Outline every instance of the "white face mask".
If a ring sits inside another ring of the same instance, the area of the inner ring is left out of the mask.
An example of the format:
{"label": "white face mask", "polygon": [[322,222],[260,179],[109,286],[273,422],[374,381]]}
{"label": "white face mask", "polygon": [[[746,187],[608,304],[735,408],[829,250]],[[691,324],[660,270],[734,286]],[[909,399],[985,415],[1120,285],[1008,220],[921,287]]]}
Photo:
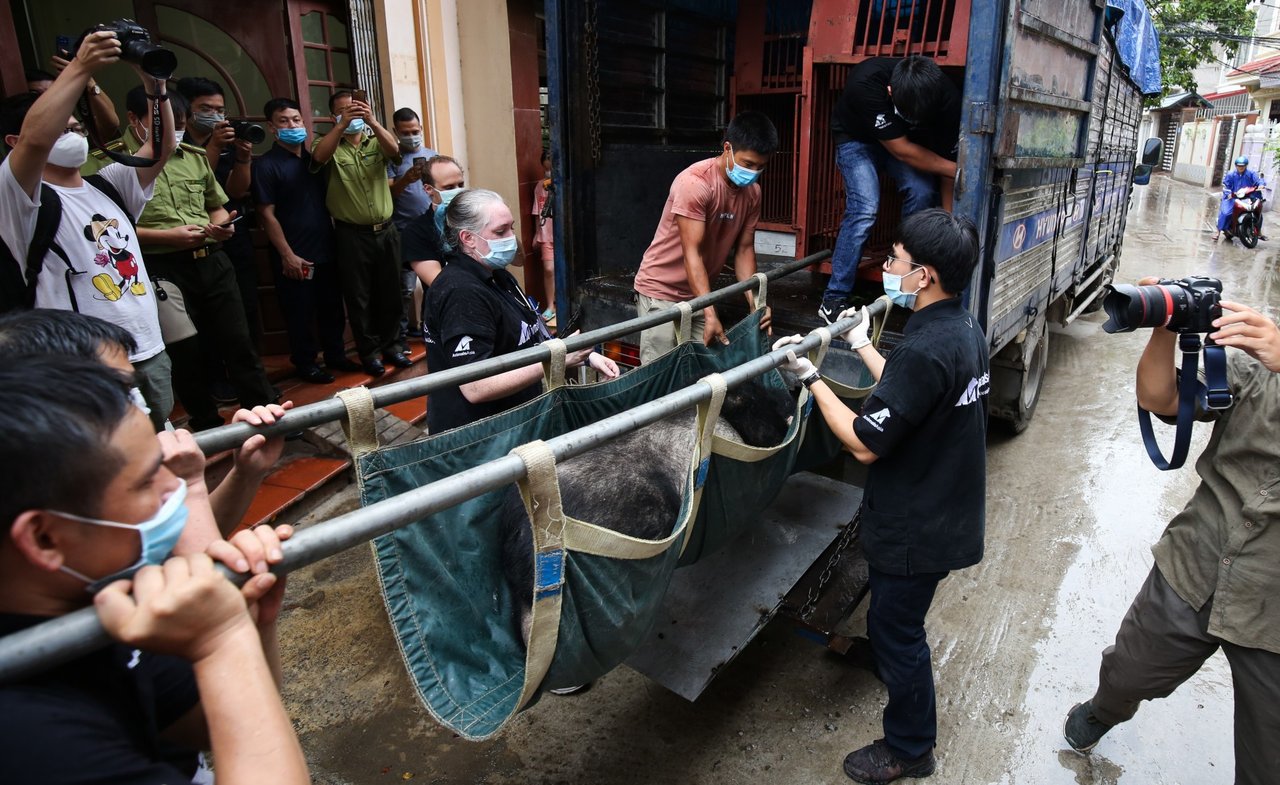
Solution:
{"label": "white face mask", "polygon": [[48,163],[55,166],[78,170],[87,160],[89,148],[87,138],[79,133],[68,132],[62,134],[55,143],[48,157]]}
{"label": "white face mask", "polygon": [[175,145],[180,145],[183,143],[185,136],[185,130],[175,130],[174,135]]}

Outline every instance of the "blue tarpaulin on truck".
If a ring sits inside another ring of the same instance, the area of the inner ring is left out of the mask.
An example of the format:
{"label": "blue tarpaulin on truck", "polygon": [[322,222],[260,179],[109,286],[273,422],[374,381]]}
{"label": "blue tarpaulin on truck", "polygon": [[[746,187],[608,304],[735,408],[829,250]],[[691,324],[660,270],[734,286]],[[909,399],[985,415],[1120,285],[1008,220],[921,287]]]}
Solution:
{"label": "blue tarpaulin on truck", "polygon": [[1121,60],[1129,69],[1131,78],[1145,96],[1162,93],[1163,87],[1160,65],[1160,52],[1157,32],[1143,0],[1108,0],[1108,21],[1111,22],[1118,14],[1119,18],[1115,23],[1115,37],[1117,52]]}

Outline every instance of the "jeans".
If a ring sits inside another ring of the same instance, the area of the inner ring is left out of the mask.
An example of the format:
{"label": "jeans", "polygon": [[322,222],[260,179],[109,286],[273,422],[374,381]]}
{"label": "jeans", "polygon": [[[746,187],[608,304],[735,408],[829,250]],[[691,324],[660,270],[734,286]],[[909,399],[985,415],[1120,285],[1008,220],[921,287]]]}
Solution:
{"label": "jeans", "polygon": [[869,568],[871,598],[867,618],[868,635],[879,674],[887,689],[888,703],[883,714],[883,732],[888,747],[901,759],[914,759],[932,750],[935,745],[937,732],[935,691],[930,653],[923,622],[933,599],[937,585],[948,573],[925,573],[906,576],[893,575]]}
{"label": "jeans", "polygon": [[844,180],[846,195],[846,208],[832,257],[832,273],[823,300],[845,300],[851,295],[864,246],[878,215],[880,196],[879,169],[884,168],[895,182],[903,197],[902,218],[936,205],[939,201],[936,176],[915,169],[893,157],[881,144],[851,141],[836,146],[836,163]]}

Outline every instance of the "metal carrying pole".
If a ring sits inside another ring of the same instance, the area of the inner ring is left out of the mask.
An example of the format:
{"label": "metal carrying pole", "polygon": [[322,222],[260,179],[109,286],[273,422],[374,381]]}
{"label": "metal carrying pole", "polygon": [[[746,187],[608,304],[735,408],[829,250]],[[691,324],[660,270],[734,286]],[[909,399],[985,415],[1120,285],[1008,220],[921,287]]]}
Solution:
{"label": "metal carrying pole", "polygon": [[[270,571],[284,575],[468,500],[518,481],[525,476],[525,465],[519,457],[508,455],[299,531],[281,547],[285,558]],[[87,607],[50,621],[0,638],[0,683],[7,683],[63,664],[111,643],[93,608]],[[685,388],[546,441],[558,462],[575,457],[609,441],[710,399],[711,387],[697,382]],[[799,343],[769,353],[720,374],[730,389],[786,362],[788,351],[799,354],[817,349],[822,340],[815,329]],[[838,336],[859,322],[856,316],[837,321],[825,329]],[[882,299],[866,308],[866,318],[883,312],[887,305]],[[248,577],[222,570],[240,583]]]}
{"label": "metal carrying pole", "polygon": [[[552,353],[544,345],[499,356],[477,363],[371,388],[374,406],[380,408],[431,393],[437,390],[456,386],[549,359]],[[339,420],[345,415],[345,408],[339,399],[331,398],[290,410],[285,418],[275,424],[258,427],[243,423],[234,423],[195,434],[196,442],[207,455],[238,447],[256,433],[270,437]],[[679,319],[679,309],[664,310],[564,339],[568,353],[590,347],[598,343]],[[732,296],[754,290],[759,282],[753,278],[687,301],[695,312]],[[813,265],[830,256],[831,251],[823,251],[779,266],[765,273],[770,281]]]}

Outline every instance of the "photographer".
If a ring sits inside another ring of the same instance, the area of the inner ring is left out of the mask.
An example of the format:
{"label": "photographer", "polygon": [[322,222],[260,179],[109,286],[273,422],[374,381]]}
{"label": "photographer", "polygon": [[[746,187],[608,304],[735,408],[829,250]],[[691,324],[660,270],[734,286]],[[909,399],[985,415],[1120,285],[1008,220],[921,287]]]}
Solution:
{"label": "photographer", "polygon": [[[1214,422],[1212,437],[1195,467],[1202,480],[1185,508],[1172,520],[1153,549],[1155,564],[1121,623],[1114,644],[1103,651],[1097,691],[1091,699],[1070,709],[1063,732],[1073,750],[1089,752],[1110,728],[1133,717],[1142,701],[1165,697],[1198,671],[1204,661],[1221,647],[1230,665],[1235,695],[1235,782],[1241,785],[1273,784],[1280,762],[1280,680],[1280,603],[1280,457],[1280,330],[1272,319],[1245,305],[1222,300],[1222,315],[1212,321],[1211,340],[1237,350],[1227,354],[1227,380],[1235,399],[1223,411],[1196,410],[1197,420]],[[1180,384],[1174,362],[1177,334],[1155,327],[1138,365],[1136,387],[1139,406],[1166,419],[1177,415]],[[1157,278],[1140,280],[1139,286],[1155,285]]]}
{"label": "photographer", "polygon": [[[424,146],[424,135],[420,118],[412,108],[402,107],[393,114],[393,129],[399,144],[400,159],[387,164],[387,176],[394,205],[393,221],[403,237],[408,225],[415,219],[429,212],[433,206],[432,197],[425,188],[424,181],[427,161],[436,156],[436,151]],[[401,290],[404,312],[400,326],[399,339],[403,343],[411,333],[420,339],[422,326],[413,307],[418,278],[407,263],[402,265],[400,272]]]}
{"label": "photographer", "polygon": [[[121,45],[115,31],[103,30],[87,34],[73,59],[43,94],[26,93],[6,100],[0,113],[0,129],[10,153],[0,165],[0,238],[16,264],[3,269],[9,306],[77,310],[123,327],[133,336],[137,349],[128,357],[138,371],[138,383],[159,427],[168,415],[172,399],[169,361],[160,331],[155,294],[132,221],[148,203],[160,173],[174,149],[173,120],[164,80],[146,74],[136,65],[148,111],[159,102],[162,132],[158,147],[153,139],[138,146],[140,156],[159,159],[154,165],[137,169],[114,163],[87,180],[79,173],[89,154],[84,129],[71,113],[94,73],[121,59]],[[60,204],[61,217],[42,257],[32,254],[41,212]],[[70,268],[83,274],[67,275]]]}

